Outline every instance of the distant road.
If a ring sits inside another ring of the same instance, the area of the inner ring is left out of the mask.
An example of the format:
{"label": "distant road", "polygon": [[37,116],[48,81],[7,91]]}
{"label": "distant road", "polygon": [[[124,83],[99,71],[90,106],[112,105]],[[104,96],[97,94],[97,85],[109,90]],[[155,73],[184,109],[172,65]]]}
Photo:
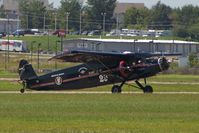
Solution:
{"label": "distant road", "polygon": [[[110,94],[115,95],[111,93],[112,92],[104,91],[27,91],[23,94],[25,95],[26,94]],[[199,95],[199,92],[154,92],[153,95]],[[22,94],[18,91],[0,91],[0,94]],[[122,92],[122,94],[145,94],[142,92]]]}

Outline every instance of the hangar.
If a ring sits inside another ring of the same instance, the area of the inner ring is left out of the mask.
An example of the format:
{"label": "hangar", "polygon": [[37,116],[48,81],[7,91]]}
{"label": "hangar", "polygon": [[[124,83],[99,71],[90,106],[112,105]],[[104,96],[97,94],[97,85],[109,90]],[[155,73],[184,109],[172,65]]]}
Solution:
{"label": "hangar", "polygon": [[83,39],[79,39],[65,40],[63,41],[63,45],[64,51],[75,49],[87,50],[96,51],[115,52],[121,52],[128,51],[140,53],[148,52],[153,53],[163,52],[164,53],[180,53],[184,55],[182,56],[186,56],[190,54],[191,53],[195,53],[195,52],[199,53],[199,43],[197,42],[182,41],[176,40],[136,40],[116,39],[95,39],[81,38]]}

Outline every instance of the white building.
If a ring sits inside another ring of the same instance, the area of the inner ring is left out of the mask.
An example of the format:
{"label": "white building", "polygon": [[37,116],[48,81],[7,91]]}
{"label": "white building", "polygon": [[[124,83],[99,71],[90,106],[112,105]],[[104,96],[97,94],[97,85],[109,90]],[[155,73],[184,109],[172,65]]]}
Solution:
{"label": "white building", "polygon": [[0,0],[0,6],[4,5],[3,4],[3,0]]}
{"label": "white building", "polygon": [[0,18],[0,32],[8,32],[8,25],[9,27],[9,32],[13,32],[13,31],[17,30],[17,29],[20,24],[20,20],[16,19],[9,19],[9,25],[8,23],[8,19],[4,19]]}
{"label": "white building", "polygon": [[143,52],[144,53],[180,53],[185,56],[190,55],[188,54],[198,52],[199,54],[199,43],[197,42],[193,42],[174,40],[134,40],[116,39],[78,39],[74,40],[66,40],[63,42],[64,46],[64,50],[79,49],[84,49],[94,51],[116,52],[122,52],[127,51],[139,53]]}

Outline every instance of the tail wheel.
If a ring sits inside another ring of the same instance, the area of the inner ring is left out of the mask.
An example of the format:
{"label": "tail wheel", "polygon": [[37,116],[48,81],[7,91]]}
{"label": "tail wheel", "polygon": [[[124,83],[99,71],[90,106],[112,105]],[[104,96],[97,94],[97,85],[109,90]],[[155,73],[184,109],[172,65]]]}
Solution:
{"label": "tail wheel", "polygon": [[112,88],[112,93],[121,93],[122,91],[121,87],[117,85],[114,85]]}
{"label": "tail wheel", "polygon": [[144,89],[144,93],[153,93],[153,88],[150,86],[145,86]]}
{"label": "tail wheel", "polygon": [[24,93],[26,88],[26,82],[24,81],[22,82],[23,88],[19,91],[22,93]]}
{"label": "tail wheel", "polygon": [[25,92],[25,89],[21,89],[20,92],[23,93]]}

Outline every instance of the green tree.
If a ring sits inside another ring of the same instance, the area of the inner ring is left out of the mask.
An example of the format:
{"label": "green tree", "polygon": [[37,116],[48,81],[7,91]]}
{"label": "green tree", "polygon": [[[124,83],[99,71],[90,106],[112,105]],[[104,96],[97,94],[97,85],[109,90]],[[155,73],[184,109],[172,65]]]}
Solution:
{"label": "green tree", "polygon": [[43,28],[44,13],[46,13],[46,7],[45,7],[43,2],[36,0],[28,1],[30,0],[20,0],[19,4],[19,8],[20,12],[24,15],[21,16],[22,23],[22,27],[27,28],[36,28],[40,29]]}
{"label": "green tree", "polygon": [[196,53],[191,53],[189,56],[189,61],[190,67],[194,67],[199,65],[199,60]]}
{"label": "green tree", "polygon": [[59,21],[61,22],[60,25],[60,27],[64,29],[66,28],[66,22],[67,24],[66,16],[68,12],[68,16],[69,28],[71,30],[77,30],[79,29],[80,17],[80,12],[82,8],[82,6],[80,2],[78,1],[80,0],[61,0],[61,6],[58,10],[58,15],[60,19]]}
{"label": "green tree", "polygon": [[0,6],[0,18],[5,18],[6,16],[4,6]]}
{"label": "green tree", "polygon": [[171,17],[172,11],[171,7],[167,6],[168,5],[163,4],[159,1],[156,5],[152,7],[151,13],[150,17],[151,16],[150,20],[149,27],[153,29],[162,29],[167,30],[172,28],[172,21]]}
{"label": "green tree", "polygon": [[136,29],[146,29],[147,27],[149,17],[150,13],[149,9],[145,8],[141,9],[132,8],[128,9],[125,13],[124,17],[124,21],[125,27],[134,27]]}
{"label": "green tree", "polygon": [[198,17],[199,11],[199,7],[191,5],[187,5],[187,6],[182,7],[182,9],[179,8],[174,10],[173,13],[172,18],[173,16],[173,26],[174,34],[177,36],[190,39],[191,40],[199,40],[199,27],[198,29],[199,23],[199,15]]}
{"label": "green tree", "polygon": [[106,14],[105,19],[106,17],[106,29],[111,27],[112,26],[111,24],[114,20],[112,19],[114,10],[116,5],[116,0],[88,0],[87,3],[88,5],[86,11],[86,17],[87,21],[88,21],[86,26],[88,27],[86,28],[91,30],[94,29],[102,29],[103,27],[103,16],[104,12]]}

